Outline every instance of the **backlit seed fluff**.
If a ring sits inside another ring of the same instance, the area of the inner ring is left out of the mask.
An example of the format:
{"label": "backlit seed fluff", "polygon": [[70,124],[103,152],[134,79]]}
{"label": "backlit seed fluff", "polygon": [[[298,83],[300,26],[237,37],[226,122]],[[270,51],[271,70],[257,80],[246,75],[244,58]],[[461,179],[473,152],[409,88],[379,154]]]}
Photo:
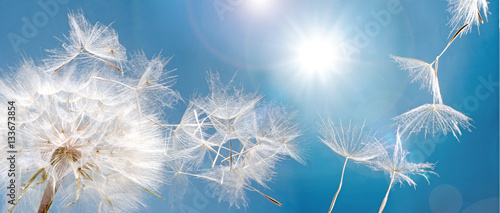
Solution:
{"label": "backlit seed fluff", "polygon": [[448,11],[452,14],[452,18],[449,21],[448,25],[452,27],[452,32],[456,31],[461,27],[467,24],[467,27],[459,35],[466,34],[471,31],[473,24],[478,26],[482,23],[487,19],[488,11],[488,2],[485,0],[448,0],[449,6]]}
{"label": "backlit seed fluff", "polygon": [[[159,57],[149,60],[141,53],[136,54],[131,61],[126,61],[125,50],[119,43],[116,32],[108,26],[97,24],[93,26],[79,13],[71,13],[69,17],[71,28],[70,35],[63,44],[63,50],[51,51],[53,55],[41,66],[26,58],[10,75],[0,80],[0,98],[1,118],[5,120],[8,101],[14,101],[15,111],[17,166],[17,184],[20,188],[16,205],[4,205],[3,211],[28,212],[47,210],[58,212],[143,212],[146,205],[145,198],[154,197],[160,188],[164,179],[164,128],[159,125],[161,118],[157,106],[170,106],[178,98],[177,93],[171,90],[172,77],[165,76],[163,71],[166,61]],[[8,167],[5,146],[3,146],[0,165],[0,173],[7,174]],[[10,180],[6,175],[0,176],[1,185],[4,189]],[[0,130],[6,130],[6,122],[0,122]],[[162,92],[159,100],[150,95]]]}

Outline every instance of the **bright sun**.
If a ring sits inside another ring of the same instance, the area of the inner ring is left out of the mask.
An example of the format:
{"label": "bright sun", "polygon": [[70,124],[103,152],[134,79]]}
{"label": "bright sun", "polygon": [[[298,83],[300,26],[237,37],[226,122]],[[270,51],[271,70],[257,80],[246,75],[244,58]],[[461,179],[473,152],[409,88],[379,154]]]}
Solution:
{"label": "bright sun", "polygon": [[252,10],[259,12],[262,12],[270,10],[274,3],[272,0],[250,0],[252,1],[247,1],[247,2]]}
{"label": "bright sun", "polygon": [[333,61],[335,60],[336,56],[333,45],[332,46],[331,41],[326,38],[320,37],[314,37],[312,38],[304,39],[297,49],[297,60],[302,70],[310,72],[323,72],[331,70],[333,65]]}

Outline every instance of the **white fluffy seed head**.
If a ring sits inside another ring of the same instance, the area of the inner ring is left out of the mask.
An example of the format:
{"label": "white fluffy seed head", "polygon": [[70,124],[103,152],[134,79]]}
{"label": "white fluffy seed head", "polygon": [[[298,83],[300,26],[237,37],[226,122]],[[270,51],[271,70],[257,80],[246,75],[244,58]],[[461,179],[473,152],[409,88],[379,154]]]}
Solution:
{"label": "white fluffy seed head", "polygon": [[218,73],[210,73],[208,79],[211,94],[193,99],[188,106],[179,125],[173,130],[168,149],[173,185],[170,189],[173,196],[179,198],[187,186],[187,178],[192,177],[207,181],[214,195],[218,196],[219,201],[227,201],[232,206],[240,207],[247,205],[246,192],[256,190],[250,185],[255,183],[263,187],[270,181],[275,174],[275,166],[279,161],[288,156],[302,163],[300,148],[297,143],[297,138],[300,134],[294,118],[295,113],[288,108],[275,103],[265,104],[260,102],[261,97],[253,93],[245,94],[241,88],[231,88],[231,85],[222,85]]}
{"label": "white fluffy seed head", "polygon": [[[53,66],[37,66],[33,61],[26,59],[13,72],[12,76],[0,80],[0,108],[7,109],[8,101],[15,101],[16,144],[17,156],[16,182],[23,194],[14,208],[14,212],[30,212],[38,209],[42,196],[47,195],[46,187],[54,184],[57,188],[51,210],[65,211],[112,212],[130,212],[139,210],[146,206],[144,196],[158,192],[164,178],[164,140],[163,129],[157,123],[162,120],[157,110],[158,102],[168,106],[177,99],[176,93],[170,89],[169,84],[158,83],[166,61],[155,57],[151,62],[140,54],[134,61],[124,62],[125,49],[118,43],[116,33],[108,26],[96,25],[92,26],[84,19],[82,14],[70,14],[71,35],[70,42],[62,44],[66,51],[54,52],[50,64],[55,64],[54,58],[66,58],[66,64],[53,73]],[[68,59],[67,55],[71,51],[69,45],[83,45],[92,57]],[[0,172],[7,174],[9,164],[5,160],[6,149],[2,149]],[[168,93],[160,101],[147,95],[152,91]],[[119,72],[112,63],[122,61],[129,69],[124,69],[125,75]],[[99,48],[104,46],[115,49],[116,58]],[[0,179],[4,189],[11,179],[4,175]],[[1,122],[2,135],[6,134],[6,122]],[[135,78],[126,74],[131,71],[142,76]],[[0,118],[6,120],[3,109]],[[145,83],[142,79],[153,79]]]}

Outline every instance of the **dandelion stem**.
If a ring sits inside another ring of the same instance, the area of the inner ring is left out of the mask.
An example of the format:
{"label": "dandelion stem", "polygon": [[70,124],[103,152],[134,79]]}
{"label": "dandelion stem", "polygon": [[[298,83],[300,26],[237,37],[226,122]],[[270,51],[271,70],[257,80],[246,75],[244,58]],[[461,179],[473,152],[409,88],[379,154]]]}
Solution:
{"label": "dandelion stem", "polygon": [[38,211],[38,213],[46,213],[50,207],[54,199],[54,197],[57,191],[60,184],[60,182],[56,182],[56,184],[52,183],[54,182],[54,178],[50,178],[47,184],[42,197]]}
{"label": "dandelion stem", "polygon": [[387,191],[380,208],[379,211],[379,213],[382,213],[384,209],[387,202],[389,193],[393,185],[394,178],[395,172],[393,172],[391,176],[391,181]]}
{"label": "dandelion stem", "polygon": [[348,161],[349,157],[346,157],[346,158],[343,168],[341,177],[339,187],[333,199],[328,213],[331,213],[333,209],[335,203],[338,195],[341,189],[343,183],[343,179],[346,166],[346,165]]}

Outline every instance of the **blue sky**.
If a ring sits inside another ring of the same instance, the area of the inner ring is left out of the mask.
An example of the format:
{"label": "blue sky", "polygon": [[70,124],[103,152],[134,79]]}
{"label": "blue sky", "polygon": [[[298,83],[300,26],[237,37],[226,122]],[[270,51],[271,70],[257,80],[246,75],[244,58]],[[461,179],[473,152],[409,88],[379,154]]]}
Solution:
{"label": "blue sky", "polygon": [[[24,56],[39,60],[46,55],[45,49],[59,47],[59,38],[68,32],[67,12],[81,9],[91,22],[111,23],[128,52],[143,50],[149,58],[160,53],[166,57],[173,56],[166,69],[176,69],[177,82],[174,87],[187,101],[193,94],[207,94],[206,71],[218,71],[226,83],[236,74],[235,81],[249,91],[257,91],[265,96],[264,100],[274,100],[293,107],[298,111],[300,124],[304,129],[302,140],[308,161],[305,166],[288,159],[277,167],[278,174],[265,192],[285,204],[279,208],[254,192],[248,192],[249,208],[237,209],[204,193],[204,183],[193,180],[191,191],[177,206],[187,212],[311,212],[326,211],[338,185],[343,160],[317,140],[316,125],[320,115],[364,124],[390,140],[394,140],[395,130],[392,118],[418,106],[432,101],[432,96],[415,84],[411,84],[406,72],[400,70],[389,58],[389,54],[420,59],[431,63],[449,41],[450,28],[446,25],[450,17],[445,0],[376,0],[328,1],[270,0],[262,5],[249,1],[210,0],[204,1],[187,0],[157,1],[88,1],[62,0],[47,11],[40,2],[57,2],[45,0],[26,2],[4,1],[0,11],[0,67],[6,71]],[[409,159],[437,163],[435,170],[440,176],[430,176],[430,186],[422,177],[415,177],[417,188],[396,185],[391,192],[385,212],[441,212],[446,209],[450,212],[498,212],[498,148],[499,126],[498,82],[499,66],[498,1],[491,1],[489,19],[478,28],[474,26],[471,32],[456,40],[439,61],[439,76],[443,102],[474,119],[473,132],[464,132],[459,142],[451,135],[415,136],[404,142],[404,147],[414,154]],[[343,189],[336,205],[338,212],[373,212],[377,210],[388,186],[388,177],[380,172],[373,172],[362,165],[352,163],[347,166]],[[333,54],[327,68],[318,71],[305,67],[296,59],[301,53],[301,44],[316,38],[327,40],[330,46],[328,54]],[[172,212],[168,202],[151,197],[149,212]],[[185,106],[181,103],[170,111],[169,121],[174,124],[179,121]],[[25,31],[25,24],[36,24],[34,32]],[[23,37],[18,43],[12,41],[12,36]],[[165,185],[163,195],[167,196],[169,187]]]}

